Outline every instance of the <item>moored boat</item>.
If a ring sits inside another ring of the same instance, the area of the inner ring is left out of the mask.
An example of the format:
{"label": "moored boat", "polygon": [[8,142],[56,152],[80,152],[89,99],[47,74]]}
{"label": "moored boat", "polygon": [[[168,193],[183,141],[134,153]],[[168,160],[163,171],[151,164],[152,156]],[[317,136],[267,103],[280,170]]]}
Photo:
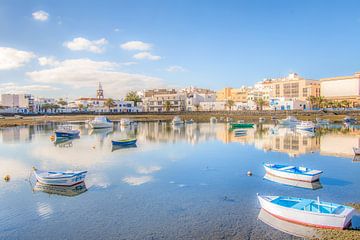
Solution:
{"label": "moored boat", "polygon": [[316,118],[316,120],[317,124],[322,125],[326,125],[330,123],[331,122],[327,119]]}
{"label": "moored boat", "polygon": [[342,229],[346,229],[351,223],[352,217],[356,211],[352,207],[328,202],[323,202],[318,199],[316,200],[282,196],[266,196],[258,195],[258,199],[262,208],[269,213],[280,219],[299,224],[321,228]]}
{"label": "moored boat", "polygon": [[56,138],[74,138],[79,137],[80,132],[79,130],[75,130],[70,126],[61,126],[59,129],[55,130],[55,134]]}
{"label": "moored boat", "polygon": [[131,125],[131,121],[128,119],[124,118],[120,120],[120,125],[123,126],[127,126]]}
{"label": "moored boat", "polygon": [[95,117],[95,119],[91,121],[89,121],[89,126],[93,129],[110,128],[114,127],[113,126],[113,122],[108,119],[107,117],[103,116],[97,116],[99,117]]}
{"label": "moored boat", "polygon": [[41,171],[35,168],[33,168],[36,179],[41,183],[51,185],[67,186],[71,186],[79,183],[84,181],[86,176],[87,171]]}
{"label": "moored boat", "polygon": [[135,138],[125,138],[127,139],[112,140],[112,145],[119,146],[124,146],[135,145],[137,141],[137,139]]}
{"label": "moored boat", "polygon": [[266,121],[267,120],[263,117],[260,117],[259,120],[260,123],[262,123]]}
{"label": "moored boat", "polygon": [[232,129],[239,128],[251,128],[255,125],[252,123],[231,123],[230,126]]}
{"label": "moored boat", "polygon": [[357,119],[349,116],[346,116],[343,121],[345,122],[343,123],[352,124],[357,122]]}
{"label": "moored boat", "polygon": [[291,126],[299,124],[299,120],[292,116],[288,116],[287,118],[279,120],[279,124],[284,125],[289,125]]}
{"label": "moored boat", "polygon": [[175,116],[172,121],[172,125],[179,125],[184,124],[184,122],[179,116]]}
{"label": "moored boat", "polygon": [[217,123],[217,118],[215,117],[211,117],[210,119],[210,123],[213,124]]}
{"label": "moored boat", "polygon": [[274,175],[280,177],[299,181],[312,182],[319,180],[320,176],[322,173],[322,171],[311,169],[304,167],[298,167],[286,165],[276,164],[265,163],[264,166],[266,173]]}
{"label": "moored boat", "polygon": [[185,124],[190,124],[194,123],[193,119],[188,119],[190,120],[185,120]]}
{"label": "moored boat", "polygon": [[311,121],[301,121],[300,124],[296,125],[296,129],[307,131],[314,132],[315,130],[315,124]]}
{"label": "moored boat", "polygon": [[358,147],[353,147],[354,154],[356,155],[360,155],[360,148]]}

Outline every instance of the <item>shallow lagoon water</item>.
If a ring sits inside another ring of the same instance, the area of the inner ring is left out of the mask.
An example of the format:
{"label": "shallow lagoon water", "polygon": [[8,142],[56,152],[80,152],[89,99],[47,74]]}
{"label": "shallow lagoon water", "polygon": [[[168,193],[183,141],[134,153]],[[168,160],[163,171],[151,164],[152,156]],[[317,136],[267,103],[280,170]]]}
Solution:
{"label": "shallow lagoon water", "polygon": [[[0,181],[0,239],[271,239],[298,239],[257,219],[261,210],[255,193],[294,196],[314,199],[318,196],[325,201],[340,203],[360,202],[360,162],[353,157],[352,147],[360,147],[360,130],[356,127],[333,126],[320,130],[316,136],[286,128],[277,128],[270,124],[258,125],[253,129],[249,129],[246,136],[236,137],[233,132],[229,132],[227,124],[193,124],[175,128],[165,123],[139,123],[137,127],[123,128],[116,126],[113,131],[105,130],[92,130],[81,124],[73,126],[81,130],[81,138],[70,141],[54,143],[50,139],[56,124],[0,129],[0,175],[10,174],[11,178],[9,182]],[[48,170],[65,170],[70,169],[89,170],[85,182],[87,190],[73,197],[36,191],[35,180],[31,172],[32,166]],[[265,172],[262,166],[263,162],[272,162],[306,166],[324,171],[321,181],[321,187],[314,190],[286,185],[263,179]],[[137,147],[112,149],[111,139],[135,135],[138,139]],[[250,177],[246,175],[248,171],[254,174]],[[354,222],[360,222],[357,215]]]}

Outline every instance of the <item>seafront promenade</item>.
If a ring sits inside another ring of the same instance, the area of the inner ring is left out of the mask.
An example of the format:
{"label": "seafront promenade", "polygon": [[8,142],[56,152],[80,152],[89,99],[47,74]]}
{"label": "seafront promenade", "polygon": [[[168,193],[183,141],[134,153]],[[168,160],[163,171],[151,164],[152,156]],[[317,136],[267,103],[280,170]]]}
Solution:
{"label": "seafront promenade", "polygon": [[[263,111],[211,111],[207,112],[203,111],[185,112],[162,112],[158,113],[150,112],[128,113],[101,113],[104,115],[108,116],[110,120],[116,121],[122,118],[129,118],[139,122],[158,121],[171,121],[175,115],[179,115],[185,120],[192,119],[197,122],[208,122],[210,118],[214,116],[221,122],[225,122],[227,117],[232,118],[233,121],[244,120],[253,122],[257,122],[261,116],[267,121],[270,121],[274,119],[280,119],[290,115],[295,116],[300,120],[309,120],[314,121],[318,118],[328,119],[333,122],[341,122],[345,116],[349,116],[358,117],[360,114],[360,110],[339,110],[335,111],[323,110],[302,111],[298,110],[288,111],[273,111],[265,110]],[[7,127],[25,125],[32,125],[41,124],[45,122],[57,122],[80,121],[84,121],[92,119],[100,113],[77,113],[68,114],[60,113],[62,114],[38,115],[24,115],[22,119],[16,118],[12,115],[4,116],[4,119],[0,119],[0,127]]]}

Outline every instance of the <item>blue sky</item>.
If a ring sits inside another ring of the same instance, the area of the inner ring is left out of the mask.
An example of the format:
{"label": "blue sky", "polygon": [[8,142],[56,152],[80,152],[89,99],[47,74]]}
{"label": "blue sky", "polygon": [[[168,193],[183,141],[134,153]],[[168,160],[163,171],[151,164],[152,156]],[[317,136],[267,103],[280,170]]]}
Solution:
{"label": "blue sky", "polygon": [[93,95],[98,81],[102,81],[105,90],[111,97],[120,97],[131,89],[137,90],[154,87],[183,87],[191,85],[215,89],[231,86],[251,85],[267,77],[279,77],[294,72],[311,79],[341,75],[350,75],[360,70],[360,1],[320,0],[315,1],[307,0],[299,1],[291,0],[219,1],[201,0],[135,1],[30,1],[0,0],[0,92],[30,92],[40,96],[74,97]]}

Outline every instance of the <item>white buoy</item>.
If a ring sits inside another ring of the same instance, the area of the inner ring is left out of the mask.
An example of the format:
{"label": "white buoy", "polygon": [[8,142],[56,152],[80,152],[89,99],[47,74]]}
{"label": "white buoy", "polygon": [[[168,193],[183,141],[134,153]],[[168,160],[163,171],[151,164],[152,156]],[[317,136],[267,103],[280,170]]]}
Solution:
{"label": "white buoy", "polygon": [[252,176],[252,172],[250,171],[248,171],[247,174],[248,176]]}

